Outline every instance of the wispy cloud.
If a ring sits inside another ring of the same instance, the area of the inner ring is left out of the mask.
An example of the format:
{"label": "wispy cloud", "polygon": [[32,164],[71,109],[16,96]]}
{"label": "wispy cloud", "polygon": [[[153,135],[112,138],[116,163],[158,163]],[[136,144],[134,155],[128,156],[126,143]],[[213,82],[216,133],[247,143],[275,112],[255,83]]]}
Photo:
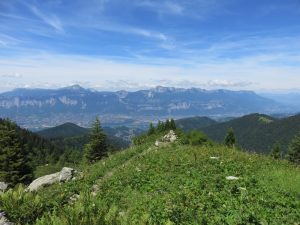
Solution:
{"label": "wispy cloud", "polygon": [[138,1],[136,5],[140,7],[146,7],[160,14],[171,14],[180,15],[183,13],[184,9],[184,7],[180,4],[174,1],[172,1],[174,2],[162,0],[164,1]]}
{"label": "wispy cloud", "polygon": [[64,31],[63,26],[59,18],[55,15],[48,15],[44,13],[36,7],[32,5],[28,5],[28,6],[32,12],[33,13],[45,23],[57,31],[62,32]]}

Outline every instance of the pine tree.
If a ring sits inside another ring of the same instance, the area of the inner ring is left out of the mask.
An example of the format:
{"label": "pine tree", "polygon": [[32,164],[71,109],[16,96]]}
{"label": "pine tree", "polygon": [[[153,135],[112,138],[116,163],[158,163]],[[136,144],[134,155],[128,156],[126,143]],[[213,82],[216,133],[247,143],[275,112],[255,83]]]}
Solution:
{"label": "pine tree", "polygon": [[173,118],[172,120],[171,118],[170,123],[170,127],[172,130],[176,130],[176,124]]}
{"label": "pine tree", "polygon": [[280,159],[281,157],[281,147],[279,143],[277,142],[273,147],[271,152],[271,156],[275,159]]}
{"label": "pine tree", "polygon": [[150,123],[148,131],[148,135],[151,135],[155,133],[155,129],[152,123]]}
{"label": "pine tree", "polygon": [[158,121],[157,127],[157,131],[160,132],[164,131],[164,123],[160,121]]}
{"label": "pine tree", "polygon": [[106,139],[106,135],[105,135],[101,126],[100,121],[97,117],[93,125],[92,130],[90,135],[90,139],[89,143],[86,144],[84,148],[84,155],[87,162],[91,163],[99,160],[107,154],[108,148]]}
{"label": "pine tree", "polygon": [[164,125],[164,130],[167,131],[171,129],[170,126],[170,121],[171,120],[167,119]]}
{"label": "pine tree", "polygon": [[16,130],[14,125],[9,120],[4,123],[0,124],[0,180],[14,185],[18,183],[24,183],[26,184],[31,181],[32,177],[32,170],[29,165],[29,161],[25,149],[21,147],[20,141]]}
{"label": "pine tree", "polygon": [[232,128],[229,128],[226,135],[224,142],[225,145],[229,147],[234,147],[236,142],[236,140],[234,132]]}
{"label": "pine tree", "polygon": [[288,153],[287,157],[289,161],[294,162],[292,163],[300,164],[300,131],[293,139],[290,144],[289,147]]}

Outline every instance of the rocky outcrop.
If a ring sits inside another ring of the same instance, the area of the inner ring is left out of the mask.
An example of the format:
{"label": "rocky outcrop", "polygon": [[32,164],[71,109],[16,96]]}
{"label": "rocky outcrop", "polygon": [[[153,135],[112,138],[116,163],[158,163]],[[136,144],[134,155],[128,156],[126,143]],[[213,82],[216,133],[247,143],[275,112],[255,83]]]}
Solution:
{"label": "rocky outcrop", "polygon": [[8,184],[4,182],[0,182],[0,192],[5,192],[8,188]]}
{"label": "rocky outcrop", "polygon": [[173,142],[177,140],[177,137],[174,131],[172,130],[170,130],[168,134],[165,135],[162,139],[163,142]]}
{"label": "rocky outcrop", "polygon": [[31,191],[36,191],[41,188],[47,186],[52,185],[50,184],[61,182],[65,182],[70,180],[73,178],[75,171],[74,169],[66,167],[64,167],[61,171],[53,174],[48,175],[38,178],[31,183],[28,187],[27,190],[33,192]]}
{"label": "rocky outcrop", "polygon": [[168,134],[164,135],[161,139],[162,140],[156,140],[155,142],[155,146],[158,147],[164,145],[168,143],[171,143],[177,140],[177,137],[174,131],[172,130],[170,130]]}

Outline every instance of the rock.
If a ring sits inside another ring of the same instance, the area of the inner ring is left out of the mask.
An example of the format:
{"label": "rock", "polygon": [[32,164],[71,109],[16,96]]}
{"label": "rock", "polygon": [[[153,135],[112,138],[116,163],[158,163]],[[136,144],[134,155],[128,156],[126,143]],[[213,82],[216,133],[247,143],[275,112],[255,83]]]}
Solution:
{"label": "rock", "polygon": [[63,169],[62,167],[62,169],[59,176],[59,182],[64,182],[68,181],[72,179],[75,171],[73,168],[64,167]]}
{"label": "rock", "polygon": [[210,159],[219,159],[219,157],[210,157]]}
{"label": "rock", "polygon": [[0,192],[5,192],[8,188],[8,184],[4,182],[0,182]]}
{"label": "rock", "polygon": [[71,204],[77,201],[80,197],[80,196],[81,195],[75,194],[74,195],[70,197],[69,202]]}
{"label": "rock", "polygon": [[63,167],[61,171],[56,173],[40,177],[35,180],[28,186],[27,190],[31,192],[33,191],[37,191],[39,189],[43,187],[48,186],[54,183],[70,181],[73,178],[75,171],[74,169],[66,167]]}
{"label": "rock", "polygon": [[0,225],[11,225],[15,224],[11,222],[5,217],[5,213],[4,212],[0,212]]}
{"label": "rock", "polygon": [[96,184],[95,183],[92,187],[92,191],[91,194],[92,196],[96,196],[98,191],[99,191],[99,186]]}
{"label": "rock", "polygon": [[155,146],[157,147],[161,144],[160,143],[157,139],[155,142]]}
{"label": "rock", "polygon": [[227,176],[226,179],[229,180],[238,180],[240,178],[233,176]]}
{"label": "rock", "polygon": [[60,172],[58,172],[56,173],[40,177],[35,180],[28,186],[27,190],[31,191],[29,192],[36,191],[43,187],[48,186],[54,183],[59,182],[60,174]]}
{"label": "rock", "polygon": [[174,131],[172,130],[170,130],[169,133],[164,136],[162,140],[164,142],[173,142],[177,140],[177,137]]}

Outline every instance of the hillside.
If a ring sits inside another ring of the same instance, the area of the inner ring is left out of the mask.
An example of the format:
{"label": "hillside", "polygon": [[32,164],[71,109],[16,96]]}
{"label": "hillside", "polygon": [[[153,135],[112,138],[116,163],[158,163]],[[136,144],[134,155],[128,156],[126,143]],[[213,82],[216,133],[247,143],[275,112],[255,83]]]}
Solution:
{"label": "hillside", "polygon": [[73,123],[64,123],[64,124],[54,127],[45,129],[37,132],[37,134],[43,137],[48,139],[57,138],[67,138],[71,137],[87,135],[89,133],[89,129],[81,127]]}
{"label": "hillside", "polygon": [[291,116],[286,118],[278,119],[265,115],[259,114],[252,114],[245,116],[225,122],[216,124],[208,127],[201,128],[201,130],[214,140],[221,142],[223,141],[227,131],[231,127],[233,128],[239,145],[243,148],[251,151],[267,153],[271,150],[272,146],[278,141],[281,145],[284,151],[286,151],[289,143],[292,139],[300,130],[300,115]]}
{"label": "hillside", "polygon": [[37,165],[48,163],[50,161],[54,161],[54,162],[58,160],[60,155],[63,153],[63,148],[60,146],[54,144],[50,141],[26,129],[24,129],[20,127],[16,124],[11,121],[2,119],[0,117],[0,124],[5,124],[5,123],[9,124],[11,130],[15,130],[17,133],[18,139],[21,146],[27,153],[28,157],[31,159],[32,165],[33,167]]}
{"label": "hillside", "polygon": [[26,127],[31,128],[36,128],[45,126],[53,126],[68,121],[75,123],[79,123],[85,126],[89,126],[89,122],[99,115],[104,126],[141,125],[148,125],[150,121],[172,117],[177,118],[188,117],[197,115],[210,116],[237,116],[256,112],[265,113],[278,113],[288,111],[288,107],[283,107],[278,103],[270,99],[265,98],[250,91],[233,91],[220,89],[216,90],[207,90],[196,88],[192,88],[186,89],[182,88],[164,87],[159,86],[155,88],[130,92],[124,91],[108,92],[104,92],[86,89],[74,84],[73,86],[57,89],[16,89],[12,91],[0,94],[0,115],[11,118]]}
{"label": "hillside", "polygon": [[206,117],[201,117],[197,116],[195,117],[185,118],[176,120],[176,126],[180,128],[184,131],[197,130],[201,129],[201,128],[213,125],[217,123],[216,121],[210,118]]}
{"label": "hillside", "polygon": [[[37,193],[24,193],[19,189],[13,193],[0,194],[0,208],[5,211],[10,221],[34,224],[176,224],[296,224],[300,220],[299,207],[300,173],[299,169],[285,161],[277,161],[264,156],[242,152],[220,146],[192,146],[175,143],[156,148],[153,142],[147,142],[142,145],[136,146],[115,154],[94,164],[83,168],[82,175],[77,179],[64,184],[56,184],[41,190]],[[229,176],[238,177],[230,181]]]}
{"label": "hillside", "polygon": [[[64,142],[69,146],[76,146],[80,148],[87,142],[90,129],[81,127],[73,123],[64,123],[64,124],[54,127],[38,131],[37,134],[47,139],[51,139],[53,141],[64,139]],[[113,146],[120,148],[128,147],[131,142],[132,138],[142,133],[143,130],[136,128],[131,128],[123,126],[118,127],[103,127],[103,129],[106,134],[108,138],[109,143]]]}

